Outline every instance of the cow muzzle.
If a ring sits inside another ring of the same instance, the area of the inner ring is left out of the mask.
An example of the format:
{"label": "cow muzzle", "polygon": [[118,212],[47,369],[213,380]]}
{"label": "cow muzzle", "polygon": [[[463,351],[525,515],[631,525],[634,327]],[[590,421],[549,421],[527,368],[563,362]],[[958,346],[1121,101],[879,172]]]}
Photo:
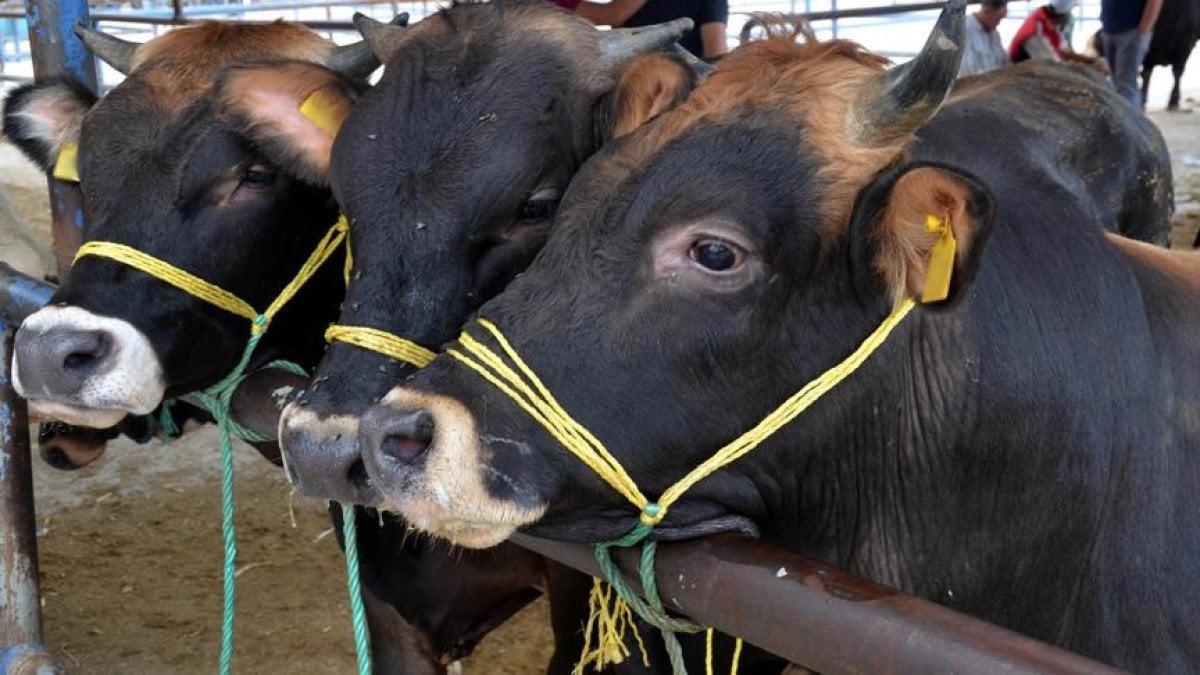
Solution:
{"label": "cow muzzle", "polygon": [[336,501],[345,504],[377,505],[382,498],[371,485],[359,450],[358,435],[359,422],[357,416],[340,414],[321,416],[301,403],[293,402],[285,408],[280,419],[279,432],[280,447],[287,476],[297,491],[308,496]]}
{"label": "cow muzzle", "polygon": [[14,388],[27,399],[35,412],[76,425],[98,428],[114,427],[128,414],[148,414],[161,402],[165,389],[161,365],[148,339],[129,323],[115,318],[99,316],[77,307],[45,307],[26,319],[16,334],[12,370]]}
{"label": "cow muzzle", "polygon": [[[384,497],[384,508],[398,512],[413,526],[467,548],[488,548],[505,540],[518,528],[537,521],[545,511],[545,505],[524,506],[537,501],[512,478],[501,474],[489,460],[492,454],[481,442],[473,416],[461,403],[448,397],[425,394],[400,387],[395,389],[360,418],[359,439],[367,472]],[[514,499],[495,496],[488,482],[500,484],[503,492],[511,492]]]}

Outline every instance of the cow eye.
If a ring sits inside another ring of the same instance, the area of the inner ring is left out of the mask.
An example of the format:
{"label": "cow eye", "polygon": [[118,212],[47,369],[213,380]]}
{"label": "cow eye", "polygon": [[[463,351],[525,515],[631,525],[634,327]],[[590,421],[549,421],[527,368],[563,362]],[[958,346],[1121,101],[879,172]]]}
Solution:
{"label": "cow eye", "polygon": [[522,206],[518,217],[522,220],[540,220],[547,219],[553,216],[558,206],[560,199],[560,194],[557,189],[547,188],[535,192],[528,198]]}
{"label": "cow eye", "polygon": [[262,189],[271,186],[274,182],[276,174],[274,170],[265,164],[255,164],[244,170],[239,179],[239,188]]}
{"label": "cow eye", "polygon": [[713,272],[727,272],[740,266],[744,256],[739,247],[728,242],[716,239],[703,239],[694,242],[689,251],[690,258],[704,268]]}

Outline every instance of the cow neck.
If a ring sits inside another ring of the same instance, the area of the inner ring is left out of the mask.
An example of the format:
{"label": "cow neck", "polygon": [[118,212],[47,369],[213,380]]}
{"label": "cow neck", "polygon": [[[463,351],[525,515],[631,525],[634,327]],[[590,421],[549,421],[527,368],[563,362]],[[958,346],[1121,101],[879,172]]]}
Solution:
{"label": "cow neck", "polygon": [[[448,348],[447,353],[484,378],[517,404],[563,446],[639,510],[639,523],[623,537],[595,545],[595,554],[606,579],[619,595],[611,605],[598,580],[593,589],[589,625],[599,626],[598,648],[590,650],[590,630],[581,663],[604,660],[622,646],[623,638],[610,627],[633,624],[625,619],[631,606],[645,621],[661,629],[675,673],[685,673],[681,649],[674,632],[698,632],[703,626],[668,616],[658,595],[654,571],[655,541],[647,538],[672,507],[692,486],[751,452],[857,370],[874,353],[915,306],[913,298],[904,298],[872,333],[846,358],[805,385],[750,429],[720,449],[662,493],[655,502],[646,498],[628,472],[595,435],[570,416],[494,323],[481,317],[476,322],[500,348],[502,356],[464,330],[458,339],[459,348]],[[639,570],[646,601],[642,600],[624,579],[611,558],[611,548],[630,547],[644,543]]]}
{"label": "cow neck", "polygon": [[[222,643],[219,664],[220,675],[229,675],[232,670],[236,585],[236,536],[234,520],[232,439],[234,435],[249,441],[266,441],[271,439],[241,425],[231,417],[231,400],[236,389],[247,376],[247,367],[257,346],[276,315],[329,259],[347,237],[348,223],[343,214],[326,233],[297,273],[265,310],[258,312],[252,305],[231,292],[156,257],[123,244],[103,241],[87,242],[79,248],[74,260],[87,256],[103,257],[132,267],[219,308],[250,320],[250,336],[239,361],[221,381],[195,394],[217,421],[222,457],[222,530],[224,546]],[[347,557],[347,581],[350,597],[354,635],[360,673],[370,673],[368,641],[358,573],[355,521],[353,507],[343,504],[343,533]],[[265,368],[277,368],[308,377],[303,368],[292,362],[272,361]],[[344,274],[348,284],[352,260],[348,244]]]}

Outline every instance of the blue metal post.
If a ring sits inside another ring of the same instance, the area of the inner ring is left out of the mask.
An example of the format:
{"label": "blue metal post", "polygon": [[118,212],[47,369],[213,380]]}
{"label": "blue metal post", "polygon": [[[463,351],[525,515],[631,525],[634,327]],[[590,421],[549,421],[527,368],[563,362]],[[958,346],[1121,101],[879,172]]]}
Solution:
{"label": "blue metal post", "polygon": [[[25,0],[35,80],[41,81],[53,77],[70,77],[80,82],[94,92],[98,91],[95,60],[73,31],[77,24],[89,25],[87,0]],[[64,276],[69,267],[74,252],[81,242],[83,215],[80,192],[76,184],[62,182],[49,178],[49,186],[54,238],[52,248],[57,259],[60,278]]]}

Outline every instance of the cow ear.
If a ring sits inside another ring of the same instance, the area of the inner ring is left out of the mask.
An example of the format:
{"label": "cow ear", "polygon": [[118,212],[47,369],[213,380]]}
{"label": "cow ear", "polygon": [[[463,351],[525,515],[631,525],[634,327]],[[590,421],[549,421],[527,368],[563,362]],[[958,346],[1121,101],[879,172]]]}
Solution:
{"label": "cow ear", "polygon": [[617,82],[611,97],[612,109],[610,139],[630,133],[658,115],[676,106],[685,100],[697,83],[698,77],[695,71],[679,57],[668,53],[654,52],[635,57],[619,72]]}
{"label": "cow ear", "polygon": [[46,171],[54,169],[60,153],[65,147],[71,149],[77,145],[84,116],[98,99],[82,85],[72,80],[56,79],[36,83],[26,84],[13,90],[4,101],[3,132],[24,154]]}
{"label": "cow ear", "polygon": [[329,163],[333,140],[359,94],[359,86],[331,70],[315,64],[296,62],[231,68],[223,73],[216,86],[216,100],[221,112],[267,159],[282,171],[314,185],[329,186]]}
{"label": "cow ear", "polygon": [[852,243],[860,257],[866,255],[862,267],[870,269],[871,275],[893,302],[911,296],[927,304],[953,300],[970,281],[978,266],[980,251],[994,220],[994,202],[987,189],[974,177],[949,167],[937,165],[908,165],[887,172],[875,180],[860,196],[851,225]]}

